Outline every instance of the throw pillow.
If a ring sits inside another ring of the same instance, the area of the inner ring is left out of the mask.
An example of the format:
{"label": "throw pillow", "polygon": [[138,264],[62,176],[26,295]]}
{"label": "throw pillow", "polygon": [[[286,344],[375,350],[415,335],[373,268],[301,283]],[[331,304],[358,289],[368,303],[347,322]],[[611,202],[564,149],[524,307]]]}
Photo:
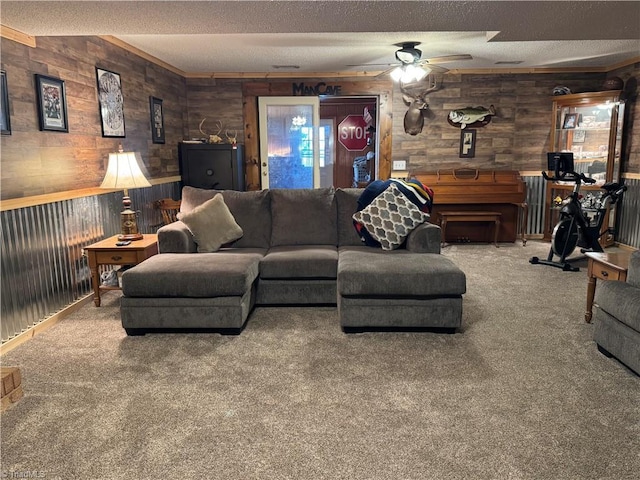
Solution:
{"label": "throw pillow", "polygon": [[409,233],[419,225],[427,221],[431,217],[424,213],[403,194],[395,184],[391,184],[386,190],[379,195],[366,207],[353,215],[353,219],[364,226],[371,236],[381,244],[383,250],[393,250],[401,246]]}
{"label": "throw pillow", "polygon": [[217,194],[211,199],[199,205],[189,212],[186,213],[182,212],[178,214],[177,218],[187,226],[193,235],[199,252],[204,253],[218,251],[222,245],[236,240],[242,237],[243,231],[236,221],[225,203],[221,194]]}

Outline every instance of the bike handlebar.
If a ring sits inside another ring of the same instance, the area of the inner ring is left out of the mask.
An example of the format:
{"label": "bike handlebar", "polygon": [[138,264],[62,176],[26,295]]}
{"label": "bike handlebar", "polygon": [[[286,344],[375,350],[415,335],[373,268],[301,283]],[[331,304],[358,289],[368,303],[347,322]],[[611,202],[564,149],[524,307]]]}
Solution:
{"label": "bike handlebar", "polygon": [[541,171],[542,175],[545,180],[550,181],[571,181],[575,183],[581,183],[592,184],[596,183],[596,180],[592,178],[586,176],[582,173],[572,172],[566,172],[565,174],[555,177],[549,176],[545,171]]}

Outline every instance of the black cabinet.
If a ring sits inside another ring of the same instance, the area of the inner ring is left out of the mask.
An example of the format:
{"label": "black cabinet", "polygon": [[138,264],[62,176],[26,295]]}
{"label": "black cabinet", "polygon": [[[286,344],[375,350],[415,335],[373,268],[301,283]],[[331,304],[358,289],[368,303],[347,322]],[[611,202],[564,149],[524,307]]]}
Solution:
{"label": "black cabinet", "polygon": [[190,186],[198,188],[225,190],[245,190],[245,178],[243,164],[243,152],[242,145],[220,144],[205,144],[179,143],[179,153],[180,171],[183,186]]}

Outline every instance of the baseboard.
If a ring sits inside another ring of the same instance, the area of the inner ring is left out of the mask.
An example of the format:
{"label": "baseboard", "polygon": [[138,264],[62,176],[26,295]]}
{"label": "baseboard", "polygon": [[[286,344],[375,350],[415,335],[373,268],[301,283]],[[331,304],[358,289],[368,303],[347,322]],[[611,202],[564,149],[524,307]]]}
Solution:
{"label": "baseboard", "polygon": [[93,292],[83,297],[35,325],[16,336],[8,340],[4,343],[0,345],[0,356],[10,351],[29,340],[36,335],[47,329],[93,300]]}

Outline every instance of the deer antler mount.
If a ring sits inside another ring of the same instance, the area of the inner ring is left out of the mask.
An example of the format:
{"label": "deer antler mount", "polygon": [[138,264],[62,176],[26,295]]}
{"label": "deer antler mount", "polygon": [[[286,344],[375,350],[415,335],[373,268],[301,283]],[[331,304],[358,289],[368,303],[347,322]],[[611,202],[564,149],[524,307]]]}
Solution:
{"label": "deer antler mount", "polygon": [[406,133],[414,136],[422,132],[424,124],[424,111],[428,109],[428,105],[426,96],[431,92],[439,89],[442,85],[439,85],[435,76],[431,74],[419,81],[401,83],[400,88],[404,102],[409,108],[406,113],[404,119],[404,128]]}
{"label": "deer antler mount", "polygon": [[220,136],[221,130],[222,132],[223,125],[221,121],[216,121],[216,128],[219,130],[214,134],[207,134],[203,129],[204,122],[206,121],[206,117],[199,123],[199,131],[207,138],[207,142],[212,144],[216,144],[223,143],[223,139]]}

